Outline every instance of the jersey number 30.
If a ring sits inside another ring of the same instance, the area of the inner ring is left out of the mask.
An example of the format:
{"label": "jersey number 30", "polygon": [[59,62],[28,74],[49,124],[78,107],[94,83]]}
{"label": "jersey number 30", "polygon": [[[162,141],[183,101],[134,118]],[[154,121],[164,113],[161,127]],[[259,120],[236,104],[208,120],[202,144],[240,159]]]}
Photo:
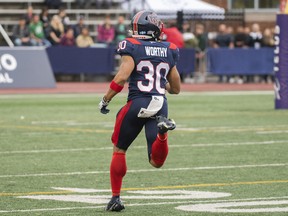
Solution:
{"label": "jersey number 30", "polygon": [[164,73],[162,76],[165,80],[170,68],[168,63],[161,62],[154,68],[153,63],[152,65],[151,61],[141,61],[137,66],[137,71],[142,72],[143,72],[143,68],[147,68],[148,69],[148,73],[145,73],[145,79],[148,80],[148,86],[147,84],[145,85],[144,86],[143,81],[138,81],[137,85],[140,91],[146,92],[150,92],[153,88],[155,83],[155,87],[159,94],[165,94],[165,88],[162,88],[161,85],[161,72]]}

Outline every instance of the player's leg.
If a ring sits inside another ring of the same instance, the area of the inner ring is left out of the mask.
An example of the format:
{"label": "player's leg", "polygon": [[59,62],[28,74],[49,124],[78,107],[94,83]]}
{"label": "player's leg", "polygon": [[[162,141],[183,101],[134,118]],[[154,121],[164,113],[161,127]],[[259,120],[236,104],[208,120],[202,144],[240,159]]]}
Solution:
{"label": "player's leg", "polygon": [[167,131],[169,130],[173,130],[175,127],[175,122],[172,120],[166,118],[167,116],[167,102],[165,101],[163,106],[161,110],[157,114],[155,119],[150,119],[145,125],[145,130],[148,147],[148,155],[150,164],[155,167],[158,168],[162,167],[167,157],[168,153],[168,136]]}
{"label": "player's leg", "polygon": [[130,101],[118,112],[112,137],[112,141],[114,145],[112,158],[110,166],[110,177],[112,193],[112,197],[106,208],[107,211],[120,211],[124,209],[124,205],[122,203],[120,199],[120,194],[122,185],[122,181],[127,171],[126,161],[126,157],[125,153],[133,141],[141,131],[144,125],[145,121],[140,119],[137,119],[137,115],[139,111],[137,102],[132,102]]}

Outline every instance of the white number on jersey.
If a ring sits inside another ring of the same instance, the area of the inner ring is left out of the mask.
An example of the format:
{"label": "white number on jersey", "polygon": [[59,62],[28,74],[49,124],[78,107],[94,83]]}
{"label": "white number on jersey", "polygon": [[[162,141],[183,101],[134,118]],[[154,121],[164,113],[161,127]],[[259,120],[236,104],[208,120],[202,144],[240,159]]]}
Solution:
{"label": "white number on jersey", "polygon": [[138,81],[137,85],[140,91],[146,92],[150,92],[153,88],[155,82],[155,84],[156,90],[161,94],[165,94],[165,88],[162,88],[161,85],[161,71],[163,71],[165,72],[163,76],[165,79],[170,69],[168,63],[166,63],[162,62],[157,65],[155,69],[154,68],[152,63],[150,62],[152,61],[141,61],[137,66],[137,71],[142,72],[143,70],[143,68],[148,68],[148,73],[145,74],[146,81],[147,79],[148,81],[148,85],[144,85],[143,82],[144,81]]}

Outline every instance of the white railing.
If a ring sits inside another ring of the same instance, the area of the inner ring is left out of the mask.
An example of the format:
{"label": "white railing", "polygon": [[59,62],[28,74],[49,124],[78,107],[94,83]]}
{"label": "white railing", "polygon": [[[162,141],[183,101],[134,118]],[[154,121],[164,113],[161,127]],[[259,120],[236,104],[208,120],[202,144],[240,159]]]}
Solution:
{"label": "white railing", "polygon": [[10,47],[14,47],[14,45],[10,38],[9,37],[7,33],[4,29],[0,23],[0,32],[7,43]]}

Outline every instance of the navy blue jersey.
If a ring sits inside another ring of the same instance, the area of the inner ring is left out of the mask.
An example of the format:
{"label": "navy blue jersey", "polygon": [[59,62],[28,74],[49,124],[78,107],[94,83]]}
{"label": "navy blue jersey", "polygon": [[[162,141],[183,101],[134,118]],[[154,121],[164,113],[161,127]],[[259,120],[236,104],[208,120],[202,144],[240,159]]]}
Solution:
{"label": "navy blue jersey", "polygon": [[129,89],[128,100],[132,100],[136,98],[149,96],[154,95],[165,95],[165,85],[167,81],[166,78],[172,67],[176,65],[179,58],[179,50],[174,44],[167,42],[146,41],[133,38],[127,38],[119,43],[117,53],[121,55],[129,55],[134,59],[135,67],[130,77],[129,84]]}

